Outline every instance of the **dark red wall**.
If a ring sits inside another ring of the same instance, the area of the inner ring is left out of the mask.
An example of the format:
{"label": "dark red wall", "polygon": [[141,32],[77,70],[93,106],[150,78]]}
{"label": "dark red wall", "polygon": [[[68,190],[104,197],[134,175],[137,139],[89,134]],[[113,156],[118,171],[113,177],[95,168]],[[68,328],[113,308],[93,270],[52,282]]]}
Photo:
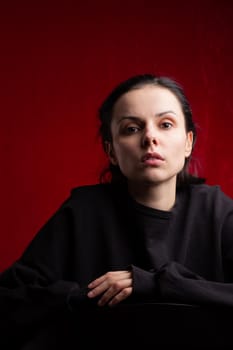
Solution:
{"label": "dark red wall", "polygon": [[0,270],[4,269],[18,257],[37,231],[68,195],[71,188],[79,185],[96,182],[104,160],[97,135],[97,109],[105,95],[120,81],[133,74],[145,72],[157,73],[171,76],[183,85],[193,107],[194,117],[198,124],[199,135],[195,155],[198,159],[200,174],[205,176],[209,184],[219,184],[227,194],[233,197],[233,159],[232,154],[233,102],[233,5],[228,1],[222,1],[217,5],[212,1],[98,1],[56,1],[8,1],[0,5],[0,70],[1,78],[0,129],[1,193]]}

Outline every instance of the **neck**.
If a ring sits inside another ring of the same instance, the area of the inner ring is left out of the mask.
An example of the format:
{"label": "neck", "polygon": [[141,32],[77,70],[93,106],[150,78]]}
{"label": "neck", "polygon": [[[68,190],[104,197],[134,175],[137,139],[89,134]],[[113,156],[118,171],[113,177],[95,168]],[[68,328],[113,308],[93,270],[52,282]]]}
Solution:
{"label": "neck", "polygon": [[175,203],[176,197],[176,183],[164,184],[136,184],[128,183],[129,192],[131,195],[137,202],[141,204],[155,209],[167,211],[171,210]]}

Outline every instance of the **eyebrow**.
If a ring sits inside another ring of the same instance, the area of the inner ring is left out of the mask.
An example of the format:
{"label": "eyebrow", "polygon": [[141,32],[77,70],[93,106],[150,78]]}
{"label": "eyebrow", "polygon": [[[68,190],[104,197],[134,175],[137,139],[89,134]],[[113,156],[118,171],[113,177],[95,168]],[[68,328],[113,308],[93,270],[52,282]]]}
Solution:
{"label": "eyebrow", "polygon": [[164,115],[165,114],[169,114],[170,113],[175,115],[177,114],[173,111],[171,110],[167,110],[169,111],[165,111],[157,114],[155,115],[160,117]]}
{"label": "eyebrow", "polygon": [[[139,117],[129,115],[127,116],[123,116],[119,119],[117,123],[119,123],[123,120],[127,119],[134,120],[138,120],[141,118]],[[165,111],[160,113],[155,114],[155,117],[162,117],[163,115],[171,113],[172,114],[176,116],[177,115],[174,111],[170,110],[167,110],[169,111]]]}

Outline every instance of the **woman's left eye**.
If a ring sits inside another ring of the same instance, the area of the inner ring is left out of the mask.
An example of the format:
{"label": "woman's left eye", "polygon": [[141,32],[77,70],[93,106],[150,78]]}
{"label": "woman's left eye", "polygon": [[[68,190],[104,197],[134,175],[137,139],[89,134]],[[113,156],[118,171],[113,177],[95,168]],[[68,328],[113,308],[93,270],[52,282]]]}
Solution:
{"label": "woman's left eye", "polygon": [[161,128],[168,129],[169,129],[174,125],[170,122],[164,122],[162,123],[161,124]]}

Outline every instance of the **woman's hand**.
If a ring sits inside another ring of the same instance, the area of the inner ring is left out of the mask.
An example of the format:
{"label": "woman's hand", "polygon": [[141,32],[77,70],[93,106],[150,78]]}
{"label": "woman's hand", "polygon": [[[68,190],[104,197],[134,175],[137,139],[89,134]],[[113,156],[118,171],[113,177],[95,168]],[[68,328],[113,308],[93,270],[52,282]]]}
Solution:
{"label": "woman's hand", "polygon": [[90,290],[87,295],[89,298],[93,298],[102,295],[99,300],[98,303],[99,306],[107,305],[112,306],[117,304],[122,301],[128,297],[132,294],[132,271],[110,271],[91,282],[88,286]]}

